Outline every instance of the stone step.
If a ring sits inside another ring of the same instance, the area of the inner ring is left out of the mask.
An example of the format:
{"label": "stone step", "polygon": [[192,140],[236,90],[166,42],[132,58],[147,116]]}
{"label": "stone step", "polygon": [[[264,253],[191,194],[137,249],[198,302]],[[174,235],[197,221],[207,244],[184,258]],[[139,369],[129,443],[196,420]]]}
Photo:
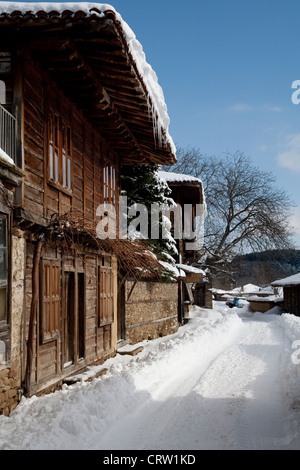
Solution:
{"label": "stone step", "polygon": [[129,345],[118,349],[117,352],[118,354],[125,355],[129,355],[134,356],[141,352],[144,348],[143,346],[135,346]]}
{"label": "stone step", "polygon": [[69,385],[71,385],[80,382],[89,382],[96,378],[100,377],[106,373],[108,369],[104,367],[97,368],[91,367],[92,368],[87,367],[82,373],[77,374],[67,377],[63,380],[64,384]]}

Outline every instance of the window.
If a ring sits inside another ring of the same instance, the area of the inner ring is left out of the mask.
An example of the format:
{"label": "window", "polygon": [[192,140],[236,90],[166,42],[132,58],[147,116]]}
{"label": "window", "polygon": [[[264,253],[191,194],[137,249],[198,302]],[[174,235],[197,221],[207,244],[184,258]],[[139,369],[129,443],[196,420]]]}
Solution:
{"label": "window", "polygon": [[114,206],[116,205],[116,172],[115,167],[111,166],[105,166],[103,169],[103,200],[105,205],[109,205],[110,204]]}
{"label": "window", "polygon": [[4,341],[0,340],[0,364],[5,362],[6,358],[6,345]]}
{"label": "window", "polygon": [[0,103],[2,104],[6,104],[6,85],[4,81],[2,80],[0,80]]}
{"label": "window", "polygon": [[70,128],[58,114],[50,112],[49,117],[49,159],[48,167],[49,171],[49,179],[70,190],[72,187],[72,176],[71,143],[71,132]]}
{"label": "window", "polygon": [[8,262],[7,243],[7,217],[0,214],[0,322],[7,321],[7,289],[8,275],[7,277],[8,269],[8,265],[7,267]]}
{"label": "window", "polygon": [[60,295],[60,264],[58,261],[42,260],[41,265],[41,279],[40,283],[41,287],[41,329],[42,341],[50,340],[57,336],[59,332]]}
{"label": "window", "polygon": [[113,268],[110,267],[98,266],[98,326],[102,326],[107,325],[112,323],[114,319],[114,283]]}

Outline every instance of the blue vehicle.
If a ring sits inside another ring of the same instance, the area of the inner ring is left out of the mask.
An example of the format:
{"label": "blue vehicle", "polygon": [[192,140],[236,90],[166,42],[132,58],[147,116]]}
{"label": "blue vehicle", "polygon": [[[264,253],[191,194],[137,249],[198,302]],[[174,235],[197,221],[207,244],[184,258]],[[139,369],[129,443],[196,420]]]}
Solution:
{"label": "blue vehicle", "polygon": [[229,308],[237,307],[239,308],[241,307],[239,303],[239,298],[237,297],[232,298],[234,299],[229,299],[226,303],[227,306],[229,306]]}

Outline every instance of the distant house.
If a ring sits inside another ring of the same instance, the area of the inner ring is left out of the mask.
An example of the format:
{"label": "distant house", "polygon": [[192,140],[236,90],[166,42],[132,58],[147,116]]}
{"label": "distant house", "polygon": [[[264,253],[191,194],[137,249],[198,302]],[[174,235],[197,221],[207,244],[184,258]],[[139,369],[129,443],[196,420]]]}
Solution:
{"label": "distant house", "polygon": [[248,284],[231,290],[226,291],[221,289],[211,289],[215,300],[220,301],[226,301],[233,298],[243,299],[239,302],[243,305],[243,301],[249,302],[250,309],[254,312],[259,312],[263,313],[269,310],[275,306],[280,306],[282,298],[278,296],[277,289],[270,286],[262,288],[258,286],[252,284]]}
{"label": "distant house", "polygon": [[70,376],[92,365],[101,364],[116,353],[118,340],[121,336],[122,309],[118,307],[118,288],[120,265],[123,261],[127,266],[136,252],[118,249],[118,241],[99,240],[99,220],[98,207],[112,207],[117,217],[120,188],[120,174],[122,166],[142,163],[171,165],[176,161],[175,147],[168,131],[168,118],[163,97],[154,72],[146,61],[140,44],[129,27],[111,6],[99,3],[30,3],[0,2],[0,413],[8,414],[16,405],[23,391],[29,396],[57,388]]}
{"label": "distant house", "polygon": [[255,289],[252,291],[248,291],[248,296],[256,296],[260,298],[264,298],[278,294],[277,293],[277,289],[275,289],[271,286],[267,286],[267,287],[258,288],[256,291]]}
{"label": "distant house", "polygon": [[296,274],[279,280],[274,281],[271,285],[275,287],[283,287],[283,307],[286,312],[293,314],[300,317],[300,273]]}
{"label": "distant house", "polygon": [[193,304],[204,307],[212,308],[212,295],[209,288],[210,284],[205,272],[197,266],[198,257],[202,247],[203,239],[203,234],[201,230],[206,210],[205,197],[202,181],[195,176],[171,172],[160,171],[160,175],[167,183],[171,191],[170,196],[180,208],[180,212],[171,213],[172,230],[171,232],[177,243],[178,254],[177,267],[183,271],[184,275],[179,283],[179,321],[183,321],[188,312],[189,305]]}
{"label": "distant house", "polygon": [[[171,213],[172,233],[175,237],[179,253],[178,259],[179,263],[190,263],[194,261],[197,252],[195,248],[201,246],[201,241],[199,238],[200,231],[196,224],[198,219],[204,216],[205,206],[205,198],[202,181],[198,178],[191,175],[179,174],[172,172],[159,171],[159,174],[167,183],[172,192],[170,196],[181,209],[181,220],[176,219],[177,212]],[[201,216],[197,218],[197,207],[201,212]],[[176,234],[181,236],[176,236]]]}

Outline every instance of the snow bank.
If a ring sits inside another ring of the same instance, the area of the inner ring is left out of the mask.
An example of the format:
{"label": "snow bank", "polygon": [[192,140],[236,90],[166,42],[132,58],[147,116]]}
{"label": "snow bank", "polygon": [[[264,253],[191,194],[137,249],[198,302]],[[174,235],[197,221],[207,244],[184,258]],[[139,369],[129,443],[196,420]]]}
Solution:
{"label": "snow bank", "polygon": [[283,309],[282,308],[278,306],[274,306],[274,307],[267,311],[266,313],[274,315],[281,315],[283,313]]}
{"label": "snow bank", "polygon": [[246,300],[239,299],[239,304],[242,306],[238,307],[233,307],[231,308],[227,306],[225,301],[217,301],[213,300],[213,309],[223,314],[227,314],[232,313],[236,314],[240,316],[252,316],[253,312],[251,311],[249,302]]}
{"label": "snow bank", "polygon": [[[243,324],[237,315],[224,316],[217,312],[194,307],[193,317],[188,324],[180,328],[178,332],[165,338],[139,343],[145,348],[137,357],[118,355],[102,364],[108,369],[107,374],[88,383],[84,382],[65,387],[60,391],[41,397],[23,398],[20,404],[10,417],[0,416],[0,428],[4,431],[0,435],[0,449],[102,449],[106,442],[101,440],[110,427],[119,422],[120,416],[129,412],[134,414],[134,410],[142,406],[151,395],[154,400],[156,392],[168,378],[174,378],[174,386],[176,386],[176,377],[179,369],[186,370],[192,358],[199,358],[200,362],[210,361],[216,353],[220,353],[239,332]],[[167,440],[167,435],[161,438]]]}
{"label": "snow bank", "polygon": [[297,316],[287,313],[285,313],[281,315],[279,320],[281,325],[284,329],[286,334],[291,340],[291,341],[300,340],[300,317],[295,317]]}
{"label": "snow bank", "polygon": [[[296,437],[296,441],[299,443],[300,424],[300,318],[288,313],[284,313],[279,317],[278,322],[283,328],[287,337],[292,341],[285,349],[285,351],[282,355],[282,362],[281,366],[282,370],[281,374],[282,378],[282,385],[285,392],[286,401],[290,411],[290,415],[288,421],[288,431],[290,436],[294,436]],[[294,440],[295,438],[290,438]]]}
{"label": "snow bank", "polygon": [[[228,439],[235,432],[246,444],[253,441],[263,446],[266,442],[245,426],[250,423],[256,431],[262,425],[265,414],[271,420],[280,405],[272,396],[267,385],[269,379],[280,384],[277,391],[285,387],[285,397],[290,406],[288,411],[287,426],[288,446],[299,448],[299,379],[295,374],[295,366],[290,359],[291,349],[285,334],[293,338],[300,337],[300,318],[289,315],[256,314],[242,320],[239,309],[224,312],[194,306],[190,312],[190,321],[173,335],[139,343],[134,347],[143,346],[143,350],[138,356],[118,355],[102,364],[108,371],[106,375],[95,379],[89,383],[83,382],[75,384],[49,395],[41,397],[23,398],[18,408],[8,417],[0,416],[0,449],[42,449],[98,450],[117,449],[138,449],[142,447],[126,447],[122,439],[126,442],[144,442],[144,448],[159,449],[193,449],[193,443],[201,449],[207,443],[216,448],[236,448],[237,441]],[[259,421],[253,421],[253,412],[260,415]],[[282,422],[275,422],[273,427],[282,429]],[[267,357],[273,359],[275,354],[275,359],[272,363],[264,362]],[[246,388],[242,390],[238,389],[240,381]],[[132,435],[137,436],[137,441],[130,440]],[[277,358],[281,356],[282,363],[278,365]],[[262,382],[265,372],[267,376],[266,382]],[[221,373],[220,383],[215,382]],[[260,396],[254,401],[255,392]],[[185,443],[189,447],[179,447]]]}

